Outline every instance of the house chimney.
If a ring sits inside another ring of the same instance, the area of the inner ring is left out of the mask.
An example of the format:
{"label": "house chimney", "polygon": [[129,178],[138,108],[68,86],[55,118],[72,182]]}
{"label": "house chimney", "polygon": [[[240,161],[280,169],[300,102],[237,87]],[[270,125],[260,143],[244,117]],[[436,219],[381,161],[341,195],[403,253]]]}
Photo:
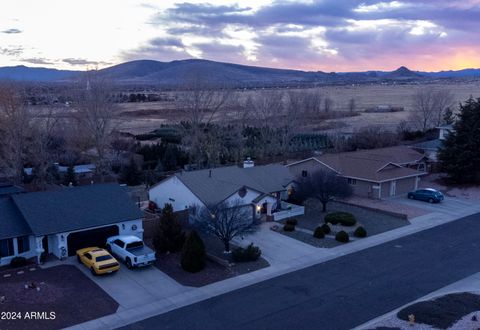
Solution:
{"label": "house chimney", "polygon": [[254,162],[250,157],[246,157],[248,158],[243,162],[243,168],[249,168],[254,167]]}

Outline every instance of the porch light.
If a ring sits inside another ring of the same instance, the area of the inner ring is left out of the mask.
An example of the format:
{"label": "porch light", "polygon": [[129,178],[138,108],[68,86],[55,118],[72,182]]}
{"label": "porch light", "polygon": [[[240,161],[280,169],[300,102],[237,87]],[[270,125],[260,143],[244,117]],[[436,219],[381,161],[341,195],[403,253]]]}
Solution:
{"label": "porch light", "polygon": [[260,206],[262,205],[257,205],[256,208],[257,211],[260,212],[262,207]]}

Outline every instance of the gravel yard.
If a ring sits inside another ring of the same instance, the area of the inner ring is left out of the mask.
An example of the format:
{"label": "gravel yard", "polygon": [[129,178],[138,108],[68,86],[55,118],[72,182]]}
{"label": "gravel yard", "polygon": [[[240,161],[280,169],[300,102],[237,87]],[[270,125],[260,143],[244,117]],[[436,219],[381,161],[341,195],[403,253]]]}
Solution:
{"label": "gravel yard", "polygon": [[[398,312],[398,313],[380,321],[373,327],[368,328],[377,330],[384,329],[411,329],[415,330],[438,329],[461,330],[470,329],[480,329],[480,295],[467,292],[458,293],[450,294],[430,300],[418,302],[406,307]],[[415,315],[415,324],[411,326],[408,322],[408,315]]]}
{"label": "gravel yard", "polygon": [[261,258],[259,260],[252,262],[237,263],[230,266],[226,267],[215,262],[207,259],[206,265],[204,269],[197,273],[190,273],[182,269],[180,262],[180,253],[170,253],[172,254],[157,255],[157,260],[154,266],[181,284],[186,286],[199,287],[223,280],[243,274],[261,269],[269,266],[269,263],[265,259]]}
{"label": "gravel yard", "polygon": [[333,238],[327,237],[320,239],[313,237],[313,235],[297,230],[290,232],[282,231],[281,226],[278,232],[286,236],[299,240],[303,242],[319,248],[331,248],[342,245],[347,243],[342,243],[337,241]]}
{"label": "gravel yard", "polygon": [[[167,254],[157,254],[157,259],[154,265],[160,270],[179,283],[186,286],[199,287],[257,270],[271,266],[264,258],[260,257],[257,261],[236,263],[232,259],[230,254],[223,253],[224,247],[222,243],[215,237],[198,232],[204,242],[207,253],[219,259],[225,260],[225,264],[229,264],[229,267],[207,258],[205,269],[197,273],[190,273],[182,269],[180,262],[180,252]],[[147,245],[152,246],[151,240],[146,240]],[[235,245],[231,245],[231,249],[235,249]]]}
{"label": "gravel yard", "polygon": [[364,226],[369,236],[374,235],[398,228],[410,224],[407,220],[402,219],[386,214],[353,205],[348,205],[344,203],[330,202],[327,207],[328,213],[323,213],[316,207],[310,203],[307,205],[306,214],[302,216],[296,217],[298,221],[298,226],[308,229],[313,231],[318,226],[324,223],[324,216],[330,212],[342,211],[352,213],[357,220],[357,223]]}
{"label": "gravel yard", "polygon": [[[23,268],[1,271],[0,276],[0,297],[5,297],[0,304],[0,312],[9,312],[21,317],[21,319],[2,319],[0,329],[58,329],[81,323],[107,315],[115,313],[119,305],[109,295],[74,266],[63,265],[46,269],[42,269],[35,266],[28,266]],[[41,320],[26,319],[33,312],[38,312],[50,318]]]}

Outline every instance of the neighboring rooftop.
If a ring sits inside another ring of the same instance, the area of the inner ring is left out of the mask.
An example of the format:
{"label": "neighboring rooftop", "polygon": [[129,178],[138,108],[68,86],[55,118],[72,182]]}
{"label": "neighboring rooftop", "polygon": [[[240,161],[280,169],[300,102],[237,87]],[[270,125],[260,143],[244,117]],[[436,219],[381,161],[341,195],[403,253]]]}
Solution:
{"label": "neighboring rooftop", "polygon": [[28,225],[25,221],[17,208],[13,202],[11,198],[2,198],[0,201],[0,239],[5,239],[14,237],[25,236],[31,234],[31,230]]}
{"label": "neighboring rooftop", "polygon": [[285,190],[287,185],[294,179],[289,170],[284,166],[276,164],[261,166],[256,166],[248,168],[242,168],[235,166],[224,167],[194,171],[189,171],[178,173],[175,176],[181,181],[203,202],[207,205],[220,203],[243,187],[246,187],[264,194],[276,192]]}
{"label": "neighboring rooftop", "polygon": [[122,221],[133,220],[142,218],[142,214],[127,192],[127,188],[116,184],[97,184],[84,186],[67,188],[53,191],[38,192],[13,195],[12,199],[31,230],[36,235],[45,235],[107,225]]}
{"label": "neighboring rooftop", "polygon": [[443,140],[439,139],[434,139],[436,140],[431,140],[414,144],[412,147],[415,148],[423,150],[431,150],[435,151],[439,149],[442,145],[443,144]]}
{"label": "neighboring rooftop", "polygon": [[396,146],[394,147],[333,154],[326,154],[310,158],[318,162],[326,165],[343,176],[377,182],[388,181],[398,178],[426,174],[414,169],[401,166],[402,165],[418,163],[426,157],[422,154],[405,146]]}
{"label": "neighboring rooftop", "polygon": [[5,196],[22,193],[25,192],[25,189],[21,187],[10,184],[0,184],[0,198]]}

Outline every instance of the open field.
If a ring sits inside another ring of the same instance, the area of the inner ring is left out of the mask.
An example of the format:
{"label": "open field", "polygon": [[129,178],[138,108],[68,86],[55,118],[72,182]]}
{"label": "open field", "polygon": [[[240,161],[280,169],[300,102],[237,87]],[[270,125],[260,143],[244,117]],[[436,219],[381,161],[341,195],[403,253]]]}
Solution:
{"label": "open field", "polygon": [[[309,118],[303,128],[304,132],[317,132],[324,131],[351,132],[366,126],[376,126],[391,130],[395,130],[399,122],[403,120],[409,121],[409,115],[412,110],[412,97],[420,88],[431,88],[437,90],[448,90],[453,94],[456,104],[464,101],[471,96],[480,98],[480,81],[464,81],[444,80],[446,81],[424,84],[415,83],[405,84],[371,84],[317,87],[308,91],[318,90],[323,99],[328,98],[333,101],[332,111],[340,112],[349,111],[348,106],[350,99],[355,99],[355,111],[361,115],[323,120],[319,119]],[[176,123],[184,119],[180,110],[176,109],[174,101],[158,101],[160,102],[119,103],[120,116],[117,120],[117,126],[119,130],[135,134],[147,133],[157,128],[163,124]],[[254,99],[263,90],[241,90],[234,93],[232,98],[243,105],[248,98]],[[385,113],[365,113],[366,108],[374,108],[378,106],[404,107],[405,111]],[[216,118],[230,121],[239,111],[233,108],[227,112],[220,113]],[[64,107],[56,110],[56,114],[62,116],[69,116],[72,108]],[[35,107],[35,113],[45,115],[45,110],[40,107]],[[167,92],[172,100],[175,96],[181,97],[181,93]],[[250,114],[251,120],[259,120],[255,114]],[[283,89],[286,94],[295,89]]]}
{"label": "open field", "polygon": [[[463,102],[471,96],[480,97],[480,81],[462,82],[445,81],[444,83],[431,83],[427,85],[411,84],[382,85],[378,84],[366,85],[331,86],[319,87],[320,92],[324,98],[329,97],[334,102],[334,110],[341,111],[348,111],[348,103],[351,98],[355,99],[356,105],[356,111],[361,112],[360,116],[332,119],[327,120],[329,128],[337,126],[339,131],[350,132],[369,125],[381,126],[393,130],[397,127],[398,123],[403,120],[408,120],[409,114],[412,109],[412,95],[420,89],[425,87],[442,90],[448,90],[455,96],[455,103]],[[162,124],[176,122],[182,119],[173,102],[152,102],[148,103],[124,103],[120,105],[122,115],[118,125],[121,129],[135,134],[148,132]],[[404,112],[386,113],[364,113],[365,109],[383,105],[406,108]],[[254,97],[258,90],[248,90],[235,93],[235,97],[242,99],[249,97]],[[309,131],[317,131],[322,128],[315,124],[304,128]],[[286,93],[292,89],[285,89]]]}

